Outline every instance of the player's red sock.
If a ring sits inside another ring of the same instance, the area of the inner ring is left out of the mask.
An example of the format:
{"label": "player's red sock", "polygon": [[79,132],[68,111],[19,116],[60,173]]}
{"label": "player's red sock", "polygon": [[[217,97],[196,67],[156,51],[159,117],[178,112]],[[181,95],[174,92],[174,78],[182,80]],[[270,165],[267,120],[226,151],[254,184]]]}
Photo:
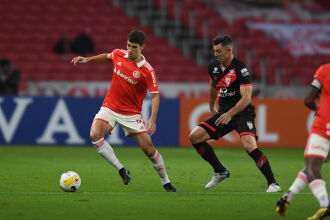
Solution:
{"label": "player's red sock", "polygon": [[263,174],[267,180],[269,186],[272,183],[276,183],[272,170],[267,158],[262,152],[259,148],[258,148],[254,150],[248,155],[253,158],[257,166]]}
{"label": "player's red sock", "polygon": [[212,147],[206,142],[200,142],[202,143],[193,144],[193,145],[197,151],[204,159],[205,160],[210,163],[210,164],[213,168],[215,173],[220,173],[225,171],[225,168],[221,163],[215,154],[215,153]]}

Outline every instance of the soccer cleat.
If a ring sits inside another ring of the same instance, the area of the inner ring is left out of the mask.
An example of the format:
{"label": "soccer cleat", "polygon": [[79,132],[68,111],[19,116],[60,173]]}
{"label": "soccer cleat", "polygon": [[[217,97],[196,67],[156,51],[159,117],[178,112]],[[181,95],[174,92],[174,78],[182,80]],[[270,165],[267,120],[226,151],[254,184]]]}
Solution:
{"label": "soccer cleat", "polygon": [[330,214],[329,206],[326,208],[320,208],[313,216],[308,218],[307,220],[316,220],[323,219],[328,216],[329,218]]}
{"label": "soccer cleat", "polygon": [[164,184],[163,186],[167,192],[177,192],[177,190],[171,183],[171,182]]}
{"label": "soccer cleat", "polygon": [[130,182],[130,178],[131,179],[129,175],[130,173],[130,171],[124,167],[120,169],[119,172],[120,175],[122,179],[124,184],[126,185]]}
{"label": "soccer cleat", "polygon": [[211,181],[204,187],[207,189],[214,187],[216,185],[223,180],[229,177],[230,175],[230,174],[229,170],[225,169],[225,171],[221,173],[214,173],[214,176],[213,174]]}
{"label": "soccer cleat", "polygon": [[267,192],[273,193],[274,192],[281,192],[281,190],[280,186],[276,183],[272,183],[272,185],[271,183],[266,191]]}
{"label": "soccer cleat", "polygon": [[276,213],[278,213],[280,216],[285,217],[286,215],[286,211],[288,207],[289,204],[287,200],[287,196],[285,196],[281,197],[277,202],[277,204]]}

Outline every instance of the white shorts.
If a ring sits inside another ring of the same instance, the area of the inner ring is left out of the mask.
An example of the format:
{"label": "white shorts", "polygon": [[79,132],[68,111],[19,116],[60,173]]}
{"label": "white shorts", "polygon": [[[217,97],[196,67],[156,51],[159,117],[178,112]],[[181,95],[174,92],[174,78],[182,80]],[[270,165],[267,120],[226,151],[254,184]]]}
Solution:
{"label": "white shorts", "polygon": [[305,150],[305,158],[308,157],[316,157],[324,159],[326,159],[329,151],[330,145],[330,140],[319,135],[314,133],[311,133],[308,139],[307,144]]}
{"label": "white shorts", "polygon": [[125,115],[117,113],[106,107],[101,107],[100,111],[95,115],[94,120],[101,120],[107,123],[113,128],[117,125],[117,123],[121,126],[124,131],[126,136],[128,136],[134,134],[138,134],[145,133],[147,132],[144,120],[143,121],[142,115]]}

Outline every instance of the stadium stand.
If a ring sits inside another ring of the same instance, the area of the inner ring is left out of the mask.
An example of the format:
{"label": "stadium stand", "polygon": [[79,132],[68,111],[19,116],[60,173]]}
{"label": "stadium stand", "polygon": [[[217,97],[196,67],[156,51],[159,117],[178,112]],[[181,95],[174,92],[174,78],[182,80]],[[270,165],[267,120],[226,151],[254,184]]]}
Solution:
{"label": "stadium stand", "polygon": [[[4,57],[8,58],[21,69],[22,75],[22,88],[28,80],[110,80],[109,66],[103,65],[80,65],[75,68],[70,64],[70,60],[76,54],[69,54],[68,60],[64,60],[58,54],[54,54],[52,50],[53,46],[61,34],[66,32],[71,40],[85,27],[90,27],[92,30],[92,36],[95,42],[96,48],[96,53],[101,53],[117,48],[126,48],[126,37],[130,30],[135,29],[141,29],[145,31],[147,35],[147,46],[144,51],[148,60],[156,69],[159,81],[175,81],[179,80],[196,81],[208,79],[205,76],[206,68],[198,66],[193,58],[183,56],[180,49],[170,46],[167,42],[165,38],[156,36],[150,28],[141,26],[135,18],[127,17],[124,12],[120,9],[112,7],[109,1],[105,0],[96,0],[90,1],[85,5],[83,0],[55,0],[51,1],[37,0],[33,1],[21,0],[14,1],[4,0],[0,9],[2,19],[0,19],[0,29],[2,30],[0,34],[0,57]],[[186,76],[188,72],[190,77]]]}
{"label": "stadium stand", "polygon": [[[213,1],[209,0],[109,0],[93,0],[84,5],[84,0],[55,0],[51,1],[37,0],[32,2],[27,0],[3,0],[0,9],[1,16],[0,23],[0,57],[10,58],[22,72],[22,89],[28,80],[110,80],[109,67],[105,65],[84,65],[74,68],[69,61],[76,54],[69,54],[68,60],[63,60],[61,56],[53,53],[52,49],[54,44],[62,33],[66,32],[71,40],[84,28],[91,27],[97,54],[120,47],[125,47],[127,33],[132,29],[143,29],[147,35],[147,46],[144,53],[157,72],[159,81],[174,82],[180,81],[187,82],[207,82],[206,66],[213,55],[210,43],[213,37],[220,33],[229,33],[233,38],[236,46],[234,53],[253,70],[256,81],[275,85],[308,84],[316,68],[321,64],[329,61],[329,54],[317,54],[309,53],[297,55],[292,53],[286,41],[275,37],[266,31],[253,27],[257,24],[278,25],[330,25],[329,6],[328,0],[308,1],[273,0],[269,1],[247,0],[234,1],[226,0]],[[326,48],[330,44],[327,40],[322,46]]]}
{"label": "stadium stand", "polygon": [[[288,26],[301,25],[300,29],[309,28],[308,25],[329,25],[330,21],[330,17],[326,10],[330,4],[328,1],[319,0],[314,2],[298,0],[271,0],[267,1],[249,0],[234,1],[224,0],[217,1],[205,0],[185,0],[181,1],[167,0],[155,0],[154,3],[156,8],[161,11],[165,10],[168,17],[171,21],[164,25],[165,29],[170,29],[172,24],[172,31],[168,30],[169,36],[173,38],[174,45],[179,45],[185,54],[192,54],[200,65],[206,65],[213,55],[210,45],[211,39],[219,33],[228,33],[233,37],[236,45],[236,49],[235,54],[246,63],[253,70],[256,80],[264,81],[270,84],[288,85],[289,84],[306,84],[310,82],[313,73],[320,64],[330,61],[329,51],[325,56],[316,52],[303,53],[298,55],[291,52],[290,48],[298,45],[290,45],[289,40],[294,41],[297,36],[289,36],[294,39],[281,38],[277,39],[265,30],[260,30],[252,28],[255,24],[277,25]],[[304,32],[296,31],[296,34],[303,34],[300,38],[304,38]],[[311,42],[317,39],[307,36]],[[161,15],[165,13],[158,13],[155,15]],[[150,22],[154,19],[148,19]],[[175,27],[179,24],[179,28]],[[318,38],[322,38],[321,34]],[[285,30],[289,32],[292,30]],[[328,38],[328,45],[330,41]]]}

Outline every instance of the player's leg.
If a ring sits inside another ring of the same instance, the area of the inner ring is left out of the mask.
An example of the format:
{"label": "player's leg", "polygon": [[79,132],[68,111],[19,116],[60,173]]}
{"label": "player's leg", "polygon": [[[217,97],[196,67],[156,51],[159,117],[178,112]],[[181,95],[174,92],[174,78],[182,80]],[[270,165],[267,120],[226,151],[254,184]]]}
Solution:
{"label": "player's leg", "polygon": [[266,179],[268,184],[268,188],[266,192],[277,192],[282,190],[278,185],[274,177],[269,161],[265,155],[257,146],[256,139],[257,141],[256,130],[254,123],[255,114],[239,116],[232,122],[235,128],[239,134],[241,138],[241,142],[246,151],[249,155],[255,162],[255,163]]}
{"label": "player's leg", "polygon": [[321,175],[321,168],[324,161],[324,158],[311,157],[307,157],[306,160],[306,171],[307,177],[309,181],[309,187],[311,190],[313,194],[319,202],[320,206],[320,209],[311,217],[307,219],[311,220],[317,220],[326,216],[330,216],[329,201],[328,194],[326,188],[326,184]]}
{"label": "player's leg", "polygon": [[228,133],[232,129],[225,126],[220,128],[215,125],[215,120],[221,115],[217,115],[203,122],[198,126],[191,131],[189,138],[192,144],[198,153],[206,161],[213,167],[214,173],[211,180],[205,187],[207,189],[213,187],[223,180],[229,177],[230,173],[222,164],[219,160],[214,151],[212,147],[206,142],[212,138],[214,139],[218,139],[218,137]]}
{"label": "player's leg", "polygon": [[150,136],[146,133],[143,133],[139,134],[132,134],[131,136],[139,145],[148,158],[152,161],[152,165],[160,177],[161,179],[162,184],[166,191],[171,192],[175,192],[177,191],[175,187],[171,183],[166,171],[165,165],[163,159],[161,155],[152,143]]}
{"label": "player's leg", "polygon": [[330,140],[324,137],[314,133],[311,133],[305,149],[305,157],[306,167],[305,171],[307,178],[309,182],[309,187],[314,195],[318,200],[320,205],[320,209],[315,213],[316,214],[308,219],[312,220],[316,220],[322,218],[326,216],[330,216],[329,205],[329,201],[328,194],[326,188],[326,184],[321,175],[321,168],[324,161],[327,157],[329,151],[330,145]]}
{"label": "player's leg", "polygon": [[267,181],[268,185],[268,188],[266,192],[277,192],[281,191],[281,189],[278,185],[275,179],[269,162],[267,158],[263,152],[257,147],[256,140],[254,136],[247,134],[241,136],[241,140],[242,144],[246,151],[253,160],[254,160],[256,165],[265,177]]}
{"label": "player's leg", "polygon": [[104,140],[104,137],[108,132],[109,134],[115,125],[115,123],[111,118],[111,116],[106,108],[102,107],[98,114],[96,115],[91,127],[90,132],[90,137],[94,146],[97,150],[100,155],[116,168],[120,175],[122,179],[124,184],[126,185],[130,182],[129,170],[124,167],[119,161],[115,154],[113,149],[108,142]]}
{"label": "player's leg", "polygon": [[295,195],[297,194],[307,186],[309,182],[308,181],[307,176],[305,172],[305,168],[299,172],[296,178],[293,183],[290,187],[289,189],[277,202],[276,212],[283,217],[286,216],[286,211],[288,207],[289,204]]}

